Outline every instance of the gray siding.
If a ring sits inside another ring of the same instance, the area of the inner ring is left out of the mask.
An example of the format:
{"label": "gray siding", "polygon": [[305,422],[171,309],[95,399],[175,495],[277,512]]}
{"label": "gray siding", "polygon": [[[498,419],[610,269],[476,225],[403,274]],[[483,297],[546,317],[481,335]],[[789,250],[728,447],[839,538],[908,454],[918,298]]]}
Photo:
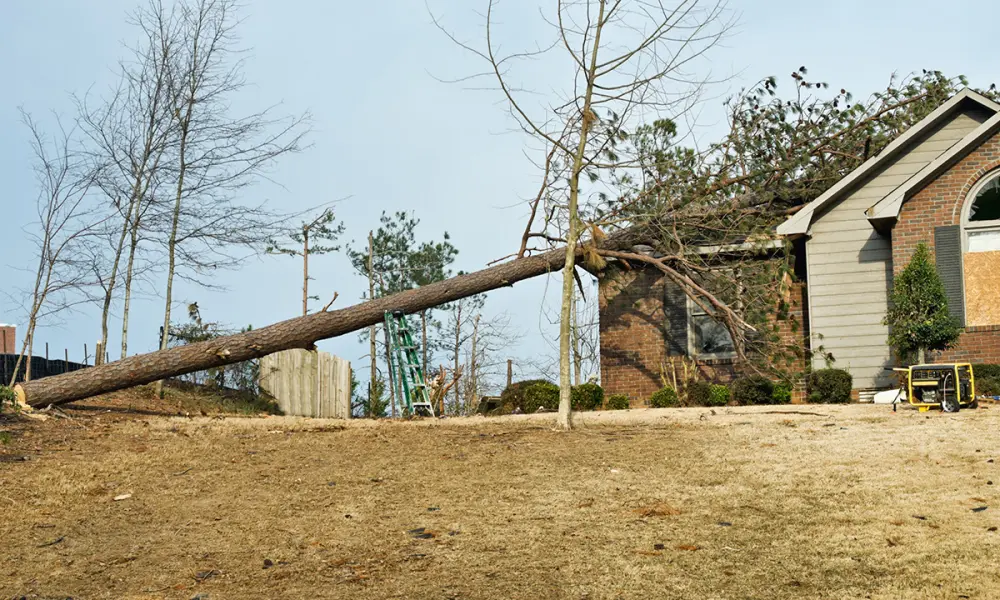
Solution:
{"label": "gray siding", "polygon": [[[806,249],[811,331],[814,349],[822,346],[825,351],[833,354],[835,367],[848,369],[854,377],[854,388],[887,387],[892,380],[884,369],[893,363],[887,343],[888,328],[881,323],[885,314],[892,277],[892,244],[873,230],[865,215],[865,211],[979,125],[985,117],[977,111],[961,113],[922,139],[888,166],[835,203],[825,212],[814,217]],[[818,355],[814,360],[815,369],[827,366]]]}

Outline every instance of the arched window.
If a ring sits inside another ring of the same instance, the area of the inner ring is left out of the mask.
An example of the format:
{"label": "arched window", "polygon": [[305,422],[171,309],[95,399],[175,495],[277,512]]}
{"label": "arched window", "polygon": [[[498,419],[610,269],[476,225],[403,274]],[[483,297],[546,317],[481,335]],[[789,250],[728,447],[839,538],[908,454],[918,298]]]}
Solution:
{"label": "arched window", "polygon": [[994,173],[977,183],[970,192],[963,213],[963,228],[965,232],[965,252],[974,252],[1000,251],[1000,173]]}

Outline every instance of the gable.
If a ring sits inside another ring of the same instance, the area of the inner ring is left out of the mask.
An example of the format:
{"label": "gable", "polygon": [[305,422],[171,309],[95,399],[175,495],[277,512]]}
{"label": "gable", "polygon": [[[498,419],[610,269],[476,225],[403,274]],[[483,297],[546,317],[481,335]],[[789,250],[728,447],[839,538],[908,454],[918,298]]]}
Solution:
{"label": "gable", "polygon": [[944,103],[929,115],[901,135],[878,154],[868,160],[779,226],[777,232],[783,235],[806,235],[817,218],[827,213],[837,204],[879,175],[887,175],[876,187],[883,187],[868,205],[861,207],[862,212],[879,201],[994,115],[1000,112],[1000,105],[966,88]]}

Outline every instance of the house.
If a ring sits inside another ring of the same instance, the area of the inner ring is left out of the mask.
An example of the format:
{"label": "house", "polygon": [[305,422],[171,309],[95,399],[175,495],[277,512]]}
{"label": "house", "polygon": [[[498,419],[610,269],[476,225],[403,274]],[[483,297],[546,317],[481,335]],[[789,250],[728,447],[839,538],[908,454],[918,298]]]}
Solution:
{"label": "house", "polygon": [[[949,309],[965,328],[955,348],[932,356],[936,360],[1000,363],[1000,302],[992,296],[1000,287],[1000,105],[971,90],[964,89],[780,225],[776,233],[793,243],[797,282],[793,287],[787,326],[780,335],[813,351],[811,360],[815,369],[827,366],[822,350],[832,356],[834,366],[851,372],[857,397],[864,399],[894,383],[890,368],[898,363],[887,343],[888,329],[883,323],[895,274],[904,269],[918,244],[925,243],[934,254],[937,269],[946,287]],[[608,393],[627,393],[633,405],[640,405],[662,386],[663,366],[675,358],[687,358],[709,379],[730,380],[740,369],[724,328],[702,313],[654,268],[624,270],[611,267],[600,275],[600,319],[602,383]]]}

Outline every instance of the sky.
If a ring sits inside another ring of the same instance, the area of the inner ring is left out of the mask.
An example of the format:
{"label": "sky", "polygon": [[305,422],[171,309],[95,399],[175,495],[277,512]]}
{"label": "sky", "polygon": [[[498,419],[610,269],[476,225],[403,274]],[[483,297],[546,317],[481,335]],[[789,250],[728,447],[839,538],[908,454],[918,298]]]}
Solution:
{"label": "sky", "polygon": [[[516,131],[498,92],[443,81],[481,72],[482,64],[454,44],[432,23],[427,6],[463,41],[480,44],[484,36],[475,0],[387,0],[360,2],[318,0],[246,0],[240,32],[242,45],[249,50],[244,74],[252,86],[232,101],[235,114],[275,104],[280,114],[312,114],[308,150],[282,159],[265,181],[245,192],[248,204],[267,200],[273,208],[293,212],[337,199],[336,216],[347,227],[343,240],[363,242],[383,211],[413,211],[420,220],[417,241],[439,239],[446,230],[460,253],[453,268],[472,272],[517,249],[526,214],[524,200],[535,193],[540,177],[532,142]],[[811,79],[864,96],[884,87],[890,75],[929,69],[968,76],[973,86],[985,87],[999,79],[995,64],[994,25],[1000,17],[1000,4],[989,1],[913,2],[862,1],[733,0],[729,6],[738,24],[700,67],[725,81],[714,86],[696,113],[699,136],[710,140],[721,135],[724,97],[767,76],[776,75],[784,86],[791,71],[807,65]],[[20,123],[19,106],[51,128],[54,114],[72,120],[72,95],[101,95],[114,80],[116,65],[136,35],[125,17],[138,0],[0,0],[0,207],[3,217],[0,239],[0,322],[25,324],[22,290],[30,285],[31,248],[26,234],[35,219],[36,190],[26,128]],[[215,278],[225,291],[208,291],[180,282],[174,312],[183,315],[183,304],[197,300],[205,320],[258,327],[298,315],[301,304],[301,265],[290,257],[264,256]],[[518,374],[528,374],[536,357],[554,354],[557,331],[541,310],[557,311],[558,276],[527,281],[490,293],[485,313],[506,312],[523,337],[509,352]],[[36,354],[47,342],[56,357],[68,347],[71,360],[81,360],[85,342],[91,350],[100,333],[99,311],[85,308],[54,323],[41,325],[36,337]],[[360,297],[368,284],[353,272],[344,254],[330,254],[311,260],[311,291],[325,299],[339,293],[335,307],[345,307]],[[506,0],[500,4],[504,48],[522,48],[551,34],[535,8],[553,0]],[[154,350],[163,313],[162,282],[133,302],[129,342],[130,353]],[[528,64],[521,75],[542,98],[556,97],[567,85],[565,64],[552,60]],[[363,365],[367,349],[354,334],[320,342],[318,347]],[[121,342],[114,334],[108,344],[114,359]]]}

